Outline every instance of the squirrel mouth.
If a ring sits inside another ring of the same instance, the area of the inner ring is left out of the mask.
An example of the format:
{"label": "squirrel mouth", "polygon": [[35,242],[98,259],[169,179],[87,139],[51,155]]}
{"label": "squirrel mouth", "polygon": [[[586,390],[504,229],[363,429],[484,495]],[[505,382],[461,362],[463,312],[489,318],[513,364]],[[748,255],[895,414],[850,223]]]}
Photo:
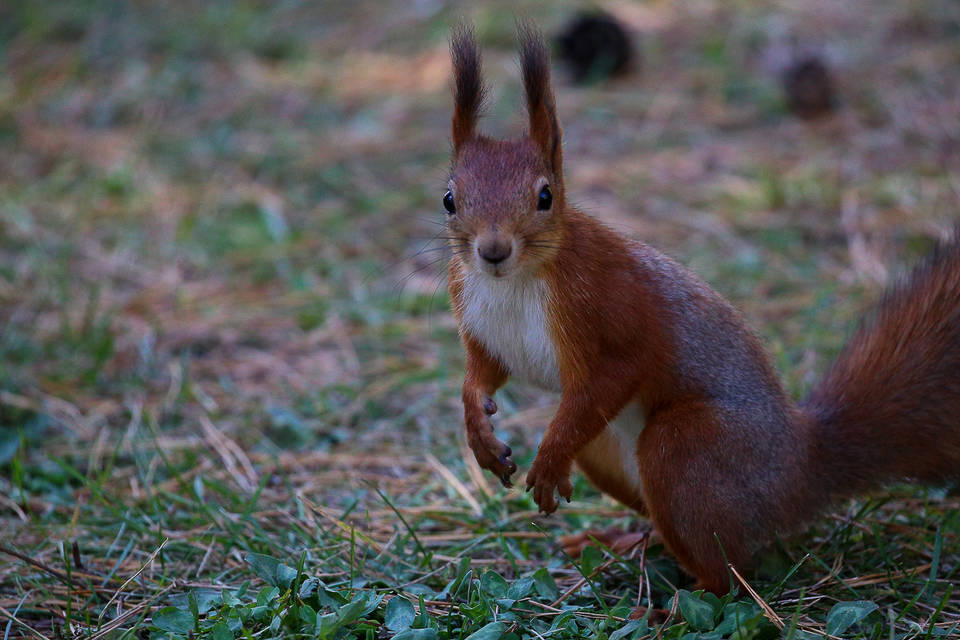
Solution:
{"label": "squirrel mouth", "polygon": [[513,265],[499,264],[492,265],[481,261],[479,265],[481,271],[487,275],[497,279],[502,279],[511,276],[516,270]]}
{"label": "squirrel mouth", "polygon": [[496,278],[501,278],[508,275],[508,270],[498,265],[485,269],[489,274]]}

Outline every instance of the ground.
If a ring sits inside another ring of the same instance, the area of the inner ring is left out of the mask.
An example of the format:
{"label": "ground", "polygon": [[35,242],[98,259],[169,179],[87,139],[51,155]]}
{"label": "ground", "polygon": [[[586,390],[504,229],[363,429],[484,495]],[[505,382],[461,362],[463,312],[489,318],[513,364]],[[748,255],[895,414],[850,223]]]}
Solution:
{"label": "ground", "polygon": [[[523,125],[512,21],[518,12],[555,34],[573,9],[539,2],[447,5],[439,2],[72,2],[44,1],[0,6],[0,616],[8,637],[273,636],[461,638],[608,637],[803,637],[805,633],[876,637],[960,636],[960,497],[944,488],[896,488],[835,509],[743,581],[728,600],[699,599],[673,561],[655,544],[625,556],[594,548],[575,564],[561,554],[554,538],[588,528],[634,524],[629,514],[576,479],[574,501],[546,519],[520,489],[504,490],[465,456],[459,402],[463,360],[444,287],[441,203],[449,157],[449,27],[464,14],[477,23],[492,92],[485,131],[515,136]],[[575,86],[561,68],[555,73],[570,193],[576,204],[622,231],[673,254],[733,301],[757,330],[792,394],[799,397],[817,378],[886,283],[950,233],[960,202],[960,10],[953,2],[630,2],[600,2],[629,27],[641,58],[629,76]],[[525,471],[558,399],[514,383],[499,394],[498,430]],[[778,78],[786,62],[813,53],[828,61],[838,90],[834,113],[810,122],[787,113]],[[636,603],[672,610],[667,621],[624,622]]]}

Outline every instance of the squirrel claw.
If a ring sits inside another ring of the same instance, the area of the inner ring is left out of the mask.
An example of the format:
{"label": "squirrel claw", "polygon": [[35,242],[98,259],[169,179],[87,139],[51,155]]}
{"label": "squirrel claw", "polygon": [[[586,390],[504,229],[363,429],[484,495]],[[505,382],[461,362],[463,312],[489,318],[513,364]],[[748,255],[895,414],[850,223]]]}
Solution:
{"label": "squirrel claw", "polygon": [[551,467],[542,465],[542,458],[538,456],[526,477],[527,491],[533,490],[533,499],[541,512],[548,515],[556,511],[559,505],[557,494],[569,503],[572,498],[573,488],[569,475],[569,466]]}
{"label": "squirrel claw", "polygon": [[500,481],[504,487],[510,488],[513,486],[510,477],[517,469],[517,465],[508,457],[513,454],[511,448],[507,445],[505,452],[501,454],[498,458],[499,461],[505,468],[499,476]]}
{"label": "squirrel claw", "polygon": [[[483,416],[480,411],[468,412],[466,420],[468,443],[480,467],[490,471],[496,476],[505,487],[511,487],[510,477],[517,469],[516,463],[510,459],[512,449],[493,435],[493,426],[489,418]],[[489,413],[497,409],[491,399],[485,398],[482,407],[483,411]]]}

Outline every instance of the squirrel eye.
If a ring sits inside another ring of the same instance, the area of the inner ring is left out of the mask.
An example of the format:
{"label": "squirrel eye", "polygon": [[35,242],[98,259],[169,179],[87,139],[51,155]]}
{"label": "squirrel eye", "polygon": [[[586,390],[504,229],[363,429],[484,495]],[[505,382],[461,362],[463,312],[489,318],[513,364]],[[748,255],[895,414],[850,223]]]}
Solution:
{"label": "squirrel eye", "polygon": [[551,209],[552,203],[552,193],[547,184],[541,190],[538,196],[537,210],[543,211]]}
{"label": "squirrel eye", "polygon": [[443,205],[448,214],[451,215],[455,214],[456,209],[452,193],[448,190],[443,197]]}

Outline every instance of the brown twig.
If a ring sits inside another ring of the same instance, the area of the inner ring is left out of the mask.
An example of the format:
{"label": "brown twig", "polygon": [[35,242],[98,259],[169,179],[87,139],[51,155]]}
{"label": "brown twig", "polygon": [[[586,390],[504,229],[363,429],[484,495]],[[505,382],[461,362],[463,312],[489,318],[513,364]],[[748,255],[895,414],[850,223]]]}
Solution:
{"label": "brown twig", "polygon": [[5,545],[0,544],[0,552],[13,556],[20,559],[29,564],[34,566],[51,575],[63,582],[80,589],[86,589],[87,585],[68,578],[67,575],[43,563],[17,551]]}

